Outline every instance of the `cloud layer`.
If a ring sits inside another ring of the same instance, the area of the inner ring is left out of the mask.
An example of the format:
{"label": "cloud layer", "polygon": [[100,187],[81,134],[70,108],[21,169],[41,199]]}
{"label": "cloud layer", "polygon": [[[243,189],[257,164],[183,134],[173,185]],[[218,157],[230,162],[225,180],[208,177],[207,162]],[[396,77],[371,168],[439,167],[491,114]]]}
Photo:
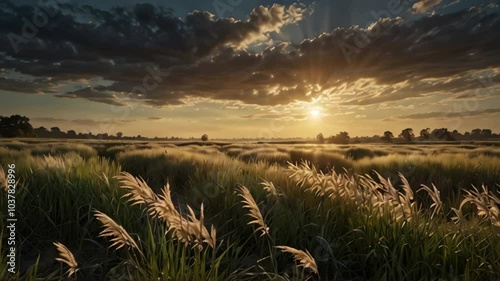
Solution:
{"label": "cloud layer", "polygon": [[425,13],[431,10],[442,2],[442,0],[421,0],[417,2],[412,6],[413,12],[418,13]]}
{"label": "cloud layer", "polygon": [[[12,47],[13,34],[21,35],[25,24],[22,18],[33,19],[33,7],[21,7],[7,2],[0,5],[0,64],[2,69],[36,78],[30,81],[0,76],[0,90],[27,93],[44,93],[63,98],[81,99],[118,106],[123,106],[132,101],[154,106],[178,105],[200,99],[219,101],[231,101],[262,106],[282,105],[321,98],[343,105],[367,105],[446,93],[461,93],[481,87],[493,87],[500,82],[500,37],[496,35],[500,29],[500,17],[498,13],[474,8],[446,15],[428,15],[414,21],[405,21],[400,18],[380,19],[366,29],[358,27],[338,28],[297,44],[270,40],[270,34],[299,21],[308,14],[307,8],[301,5],[258,7],[243,21],[228,18],[218,19],[208,12],[194,11],[182,19],[171,16],[168,10],[145,4],[138,4],[132,9],[118,8],[106,11],[87,6],[60,5],[44,26],[37,29],[35,37]],[[107,85],[91,85],[61,92],[58,85],[96,78],[111,82]],[[412,7],[418,12],[427,11],[441,1],[422,1]],[[488,84],[480,83],[479,76],[489,74]],[[271,45],[264,49],[260,43]]]}

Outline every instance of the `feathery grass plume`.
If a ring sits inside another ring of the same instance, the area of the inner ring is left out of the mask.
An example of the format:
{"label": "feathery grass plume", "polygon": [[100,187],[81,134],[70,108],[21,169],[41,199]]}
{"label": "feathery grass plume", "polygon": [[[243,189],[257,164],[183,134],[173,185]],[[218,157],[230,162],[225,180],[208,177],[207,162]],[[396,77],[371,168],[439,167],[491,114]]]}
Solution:
{"label": "feathery grass plume", "polygon": [[216,245],[216,230],[215,228],[212,224],[211,227],[210,234],[204,224],[204,208],[203,203],[202,201],[200,208],[200,221],[199,219],[200,225],[200,229],[202,230],[201,237],[204,239],[200,242],[204,242],[208,244],[213,249],[215,249]]}
{"label": "feathery grass plume", "polygon": [[191,243],[195,243],[199,250],[203,248],[202,244],[207,243],[210,247],[215,248],[216,246],[216,233],[215,229],[212,224],[212,227],[210,233],[206,227],[205,227],[204,223],[203,204],[201,207],[202,209],[200,219],[197,219],[191,207],[187,206],[189,212],[188,219],[186,219],[179,214],[178,216],[172,214],[168,217],[166,219],[168,226],[168,230],[166,231],[171,231],[176,237],[179,241],[183,242],[186,246]]}
{"label": "feathery grass plume", "polygon": [[5,173],[5,172],[1,166],[0,168],[0,187],[5,189],[6,191],[8,188],[8,184],[7,177]]}
{"label": "feathery grass plume", "polygon": [[52,169],[60,172],[65,171],[66,171],[66,164],[63,157],[54,157],[49,154],[48,156],[46,155],[43,156],[43,165],[44,165],[46,169]]}
{"label": "feathery grass plume", "polygon": [[[206,242],[208,244],[213,248],[215,248],[215,240],[213,240],[204,224],[204,211],[203,204],[202,202],[200,213],[200,219],[197,219],[192,209],[189,205],[187,206],[189,214],[188,216],[189,220],[188,226],[192,226],[188,230],[189,234],[195,237],[195,243],[201,246],[202,242]],[[211,229],[214,230],[214,228]]]}
{"label": "feathery grass plume", "polygon": [[455,216],[451,217],[451,220],[456,224],[460,223],[461,222],[465,221],[465,218],[460,208],[457,211],[457,209],[452,207],[451,210],[454,212]]}
{"label": "feathery grass plume", "polygon": [[403,174],[399,172],[398,174],[403,184],[402,186],[404,191],[405,191],[405,196],[410,200],[414,200],[414,195],[410,185],[408,181]]}
{"label": "feathery grass plume", "polygon": [[337,173],[333,168],[328,175],[320,176],[326,178],[325,187],[322,187],[328,195],[329,198],[339,197],[343,199],[353,201],[358,208],[366,207],[365,203],[371,195],[371,193],[356,182],[356,180],[353,175],[349,175],[349,173],[344,167],[344,173]]}
{"label": "feathery grass plume", "polygon": [[306,252],[291,247],[285,246],[277,246],[275,247],[279,249],[283,252],[286,252],[290,253],[294,256],[294,260],[300,263],[297,265],[305,268],[309,268],[313,273],[318,274],[318,270],[317,265],[314,259],[310,253],[306,250]]}
{"label": "feathery grass plume", "polygon": [[159,197],[149,205],[149,214],[153,217],[155,217],[167,223],[167,232],[172,231],[177,238],[187,246],[192,240],[190,235],[188,229],[189,222],[183,218],[181,214],[176,210],[173,202],[171,197],[170,186],[168,182],[163,188]]}
{"label": "feathery grass plume", "polygon": [[309,161],[305,160],[301,162],[300,166],[294,164],[290,162],[287,162],[288,166],[288,171],[292,174],[288,177],[291,178],[295,178],[297,182],[297,186],[303,187],[306,183],[311,183],[318,175],[318,173],[316,169]]}
{"label": "feathery grass plume", "polygon": [[126,189],[128,192],[121,198],[128,198],[128,202],[133,202],[132,205],[140,204],[144,204],[149,205],[157,200],[157,196],[143,179],[139,177],[135,177],[129,173],[125,172],[120,173],[122,174],[114,177],[120,181],[120,187]]}
{"label": "feathery grass plume", "polygon": [[170,214],[165,220],[167,223],[167,232],[172,232],[180,242],[183,242],[186,248],[190,243],[194,241],[192,234],[194,228],[191,223],[180,215],[181,214],[176,215]]}
{"label": "feathery grass plume", "polygon": [[409,184],[406,188],[404,183],[403,187],[405,191],[405,193],[400,192],[394,188],[389,178],[385,180],[378,172],[374,172],[378,177],[381,184],[379,184],[379,188],[383,190],[384,192],[382,201],[377,202],[376,205],[383,206],[390,208],[393,216],[396,221],[405,220],[411,220],[412,215],[414,212],[413,208],[415,203],[412,202],[413,193],[409,187]]}
{"label": "feathery grass plume", "polygon": [[66,246],[59,242],[53,242],[53,244],[57,249],[59,253],[59,257],[55,260],[66,264],[70,267],[69,268],[66,273],[68,274],[68,277],[70,277],[78,271],[78,264],[72,253]]}
{"label": "feathery grass plume", "polygon": [[105,173],[103,172],[100,176],[99,174],[99,178],[105,183],[107,187],[110,187],[110,184],[109,179]]}
{"label": "feathery grass plume", "polygon": [[[288,163],[288,169],[287,169],[290,174],[289,178],[295,179],[297,186],[302,187],[306,186],[305,190],[312,193],[316,196],[322,197],[325,196],[330,197],[332,193],[336,191],[336,185],[332,182],[332,178],[329,177],[322,172],[317,170],[315,166],[308,161],[302,161],[300,165],[295,165],[289,162]],[[333,171],[331,172],[334,174],[336,173]]]}
{"label": "feathery grass plume", "polygon": [[265,180],[266,179],[261,178],[262,181],[261,184],[262,185],[264,190],[268,193],[268,197],[269,196],[277,197],[281,195],[281,191],[280,193],[277,188],[274,186],[273,182]]}
{"label": "feathery grass plume", "polygon": [[465,197],[460,206],[460,208],[465,204],[470,202],[476,206],[478,211],[477,212],[478,216],[489,219],[493,227],[500,228],[500,211],[499,207],[500,203],[500,198],[489,192],[488,188],[483,185],[482,187],[483,191],[481,193],[475,186],[472,191],[463,190],[467,193]]}
{"label": "feathery grass plume", "polygon": [[337,190],[339,186],[334,186],[332,180],[331,182],[331,178],[326,176],[321,170],[319,173],[315,173],[313,177],[311,179],[311,184],[310,188],[305,189],[311,192],[317,196],[321,197],[325,196],[329,197],[331,193],[332,193]]}
{"label": "feathery grass plume", "polygon": [[500,203],[500,198],[495,196],[494,194],[491,194],[489,195],[490,199],[490,209],[491,219],[490,219],[493,226],[497,228],[497,233],[499,233],[500,235],[500,207],[499,209]]}
{"label": "feathery grass plume", "polygon": [[204,224],[204,207],[202,202],[200,212],[200,220],[197,219],[192,208],[188,205],[187,207],[189,212],[188,216],[189,220],[186,219],[176,210],[171,197],[170,190],[170,185],[167,183],[162,190],[162,193],[154,202],[150,203],[149,212],[151,216],[156,217],[166,222],[168,227],[166,232],[172,231],[177,238],[187,246],[189,243],[194,242],[200,247],[202,247],[202,242],[207,243],[210,247],[215,248],[216,246],[216,229],[212,226],[210,233]]}
{"label": "feathery grass plume", "polygon": [[422,184],[420,189],[417,192],[421,190],[425,190],[429,195],[434,203],[429,207],[434,210],[433,211],[431,215],[431,219],[433,218],[435,214],[442,210],[443,203],[441,200],[439,191],[433,183],[432,185],[433,189],[432,190],[427,186],[423,184]]}
{"label": "feathery grass plume", "polygon": [[99,235],[101,237],[113,237],[109,240],[114,243],[109,248],[116,246],[117,250],[125,246],[128,246],[137,249],[142,255],[142,251],[139,248],[135,241],[129,234],[122,226],[118,224],[107,215],[97,210],[94,210],[95,216],[103,225],[104,228]]}
{"label": "feathery grass plume", "polygon": [[471,203],[475,205],[476,206],[478,211],[477,210],[478,215],[482,217],[487,218],[489,217],[489,208],[490,202],[488,194],[488,190],[483,184],[483,192],[479,192],[477,188],[473,186],[473,191],[465,190],[464,191],[466,194],[460,205],[460,208],[467,203]]}
{"label": "feathery grass plume", "polygon": [[370,205],[375,206],[378,202],[383,201],[384,201],[384,197],[382,193],[380,191],[379,184],[375,181],[367,174],[363,175],[360,175],[358,179],[359,181],[359,185],[364,187],[367,193],[366,197],[369,202]]}
{"label": "feathery grass plume", "polygon": [[242,192],[238,195],[243,198],[242,203],[244,203],[244,208],[249,209],[249,216],[254,219],[254,220],[248,223],[249,224],[256,224],[258,228],[254,231],[262,231],[262,232],[261,236],[265,235],[269,235],[269,228],[265,223],[259,208],[257,204],[253,198],[249,190],[244,186],[240,186],[240,192]]}
{"label": "feathery grass plume", "polygon": [[128,173],[124,172],[115,178],[120,179],[121,187],[130,191],[123,196],[128,198],[132,205],[139,204],[146,204],[150,215],[167,222],[168,226],[167,231],[173,231],[176,237],[187,245],[192,242],[196,242],[199,246],[205,239],[210,246],[214,246],[215,242],[211,240],[209,233],[205,226],[201,226],[196,218],[192,209],[188,206],[191,213],[191,221],[184,219],[180,213],[176,210],[171,197],[170,186],[168,182],[162,190],[160,196],[157,196],[142,178],[135,177]]}
{"label": "feathery grass plume", "polygon": [[149,204],[149,213],[152,217],[156,217],[167,222],[172,219],[177,219],[181,216],[176,209],[171,197],[170,186],[168,182],[163,188],[159,197],[155,195],[154,196],[155,199]]}
{"label": "feathery grass plume", "polygon": [[[189,220],[185,219],[182,217],[169,221],[169,230],[173,230],[176,235],[178,239],[186,243],[186,245],[192,242],[196,244],[201,251],[202,248],[202,242],[207,239],[203,239],[207,237],[210,239],[208,231],[203,223],[204,218],[202,213],[200,220],[197,219],[195,214],[193,210],[190,206],[187,206],[189,214],[188,217]],[[212,247],[215,243],[210,243]]]}

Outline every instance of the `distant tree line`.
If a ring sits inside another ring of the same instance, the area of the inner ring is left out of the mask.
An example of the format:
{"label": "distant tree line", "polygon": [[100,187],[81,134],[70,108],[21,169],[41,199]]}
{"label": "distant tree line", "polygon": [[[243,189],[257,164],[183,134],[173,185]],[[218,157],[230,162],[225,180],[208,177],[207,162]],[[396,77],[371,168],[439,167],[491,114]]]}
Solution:
{"label": "distant tree line", "polygon": [[[496,138],[500,138],[500,134],[494,134],[491,129],[474,129],[470,132],[466,132],[462,134],[456,130],[450,131],[446,128],[437,128],[431,131],[431,128],[425,128],[420,130],[419,136],[416,136],[412,128],[403,129],[396,140],[402,140],[406,142],[421,141],[449,141],[484,140]],[[389,131],[385,131],[382,137],[381,135],[381,140],[385,142],[394,142],[395,139],[393,133]]]}
{"label": "distant tree line", "polygon": [[17,115],[13,115],[9,117],[0,116],[0,135],[3,137],[35,137],[36,134],[32,126],[29,122],[29,118],[23,116]]}
{"label": "distant tree line", "polygon": [[359,143],[371,143],[375,142],[398,143],[409,143],[419,141],[419,142],[432,141],[462,141],[479,140],[500,139],[500,134],[493,133],[491,129],[473,129],[472,131],[462,134],[456,130],[450,131],[446,128],[437,128],[431,131],[430,128],[421,129],[418,136],[414,132],[413,128],[405,128],[396,136],[390,131],[386,131],[381,135],[350,138],[348,132],[341,132],[335,136],[331,136],[327,138],[321,133],[316,136],[318,143],[332,143],[336,144]]}
{"label": "distant tree line", "polygon": [[[92,134],[91,132],[87,133],[78,133],[74,130],[63,131],[58,127],[51,127],[50,129],[43,127],[35,128],[29,123],[30,119],[27,116],[13,115],[9,117],[5,116],[0,116],[0,137],[8,138],[21,137],[59,138],[76,139],[94,139],[127,140],[146,140],[147,138],[140,135],[134,136],[124,136],[123,132],[118,132],[114,135],[106,133]],[[155,137],[156,140],[179,140],[183,138],[173,137],[167,138],[169,137],[161,138]]]}
{"label": "distant tree line", "polygon": [[322,133],[318,134],[317,137],[316,137],[319,143],[325,143],[344,144],[348,144],[350,140],[350,137],[348,132],[347,132],[341,131],[343,132],[340,132],[334,136],[331,136],[327,138],[324,137]]}
{"label": "distant tree line", "polygon": [[[421,129],[417,137],[412,128],[404,128],[397,137],[390,131],[385,131],[381,136],[377,135],[370,137],[357,137],[351,138],[348,132],[342,131],[337,134],[326,137],[321,133],[316,136],[317,142],[322,143],[347,144],[352,143],[360,143],[385,142],[389,143],[398,142],[431,141],[460,141],[477,140],[500,139],[500,135],[492,132],[492,129],[482,129],[478,128],[462,134],[456,130],[450,131],[446,128],[437,128],[431,131],[430,128]],[[87,133],[78,133],[74,130],[63,131],[58,127],[51,127],[50,130],[44,127],[35,128],[29,123],[30,119],[28,117],[19,115],[13,115],[9,117],[5,116],[0,116],[0,137],[8,138],[19,137],[61,138],[76,139],[100,139],[123,140],[145,140],[150,138],[139,136],[124,136],[122,132],[118,132],[115,134],[101,133],[97,134]],[[154,140],[180,140],[183,138],[173,137],[155,137]],[[204,134],[201,138],[202,141],[208,141],[208,135]]]}

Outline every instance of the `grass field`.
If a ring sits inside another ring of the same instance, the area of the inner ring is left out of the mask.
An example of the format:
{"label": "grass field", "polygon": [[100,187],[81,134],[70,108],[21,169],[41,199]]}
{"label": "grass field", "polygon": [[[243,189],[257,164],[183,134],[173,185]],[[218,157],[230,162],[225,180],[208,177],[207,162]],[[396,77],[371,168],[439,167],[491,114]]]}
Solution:
{"label": "grass field", "polygon": [[[0,208],[1,220],[6,223],[8,164],[15,164],[16,206],[17,272],[13,280],[500,280],[500,146],[472,144],[366,145],[262,144],[236,143],[232,144],[178,145],[166,142],[69,141],[47,140],[40,142],[0,139],[0,181],[2,197]],[[8,263],[8,228],[2,227],[0,234],[2,238],[0,264]],[[7,280],[7,268],[0,266],[0,280]]]}

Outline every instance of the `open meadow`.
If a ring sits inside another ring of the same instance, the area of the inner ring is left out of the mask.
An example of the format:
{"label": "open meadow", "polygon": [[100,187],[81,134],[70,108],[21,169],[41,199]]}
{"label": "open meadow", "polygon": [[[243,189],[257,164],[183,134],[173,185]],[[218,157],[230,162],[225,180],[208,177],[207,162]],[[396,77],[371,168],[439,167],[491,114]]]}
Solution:
{"label": "open meadow", "polygon": [[[7,198],[8,175],[15,171],[16,191],[16,233],[19,271],[14,278],[21,280],[500,280],[500,146],[475,144],[385,144],[347,145],[234,143],[230,144],[115,141],[85,141],[0,139],[0,181],[2,198]],[[6,281],[8,256],[7,243],[1,243],[0,279]],[[6,199],[0,201],[0,213],[4,222],[8,208]],[[3,226],[0,233],[3,242],[8,239],[7,229]]]}

